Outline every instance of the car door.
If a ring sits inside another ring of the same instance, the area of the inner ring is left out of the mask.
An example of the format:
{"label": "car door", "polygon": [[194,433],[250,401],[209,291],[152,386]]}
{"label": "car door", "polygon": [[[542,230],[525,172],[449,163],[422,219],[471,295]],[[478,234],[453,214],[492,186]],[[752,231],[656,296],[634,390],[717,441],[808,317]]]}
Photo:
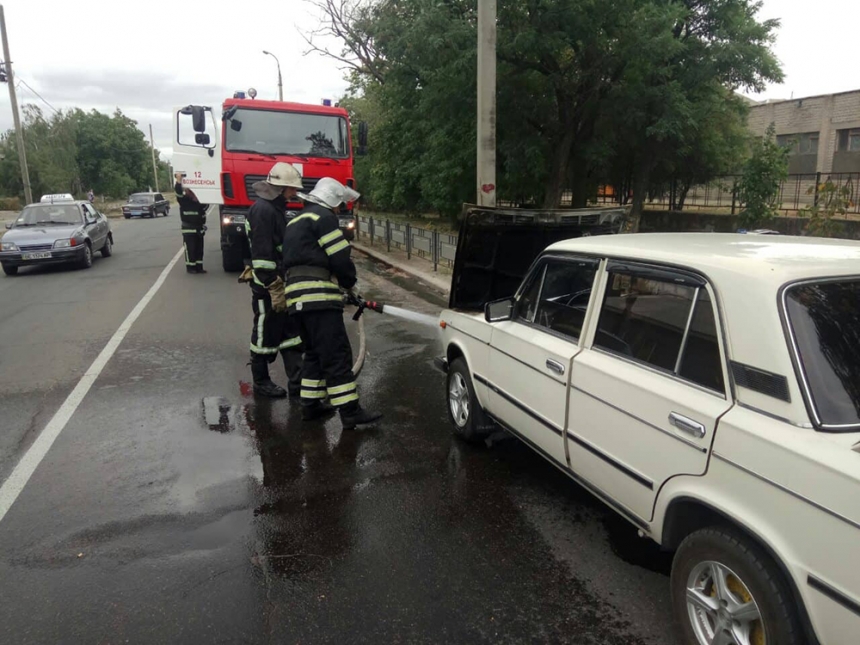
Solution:
{"label": "car door", "polygon": [[83,204],[84,215],[85,219],[85,226],[93,245],[93,251],[97,251],[102,248],[107,234],[106,230],[107,226],[103,219],[98,217],[98,215],[94,208],[88,204]]}
{"label": "car door", "polygon": [[550,256],[540,260],[533,269],[514,307],[512,319],[494,324],[490,343],[487,380],[490,413],[520,435],[541,453],[560,464],[567,464],[563,434],[567,419],[567,392],[569,384],[571,360],[579,350],[579,338],[585,322],[599,261],[594,259]]}
{"label": "car door", "polygon": [[222,165],[219,129],[220,122],[216,122],[213,107],[191,105],[174,109],[173,116],[174,133],[175,137],[172,163],[175,179],[177,175],[181,177],[182,185],[193,190],[201,203],[208,204],[223,204],[221,185],[221,175]]}
{"label": "car door", "polygon": [[610,260],[603,282],[605,286],[587,347],[573,362],[569,403],[571,411],[567,434],[571,468],[610,496],[638,518],[650,520],[656,495],[663,483],[675,475],[702,475],[706,470],[716,421],[731,407],[721,337],[713,290],[700,276],[680,270]]}

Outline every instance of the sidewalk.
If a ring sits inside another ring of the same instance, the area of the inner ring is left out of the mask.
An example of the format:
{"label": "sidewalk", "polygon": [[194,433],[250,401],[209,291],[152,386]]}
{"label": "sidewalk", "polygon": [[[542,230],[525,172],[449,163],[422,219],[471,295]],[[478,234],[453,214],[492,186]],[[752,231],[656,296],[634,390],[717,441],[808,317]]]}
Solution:
{"label": "sidewalk", "polygon": [[451,270],[446,267],[439,266],[439,271],[434,273],[432,263],[419,258],[407,259],[407,254],[403,251],[393,249],[390,253],[380,247],[371,247],[363,242],[353,241],[352,245],[355,249],[374,259],[392,267],[426,283],[435,289],[447,295],[450,291],[451,277]]}

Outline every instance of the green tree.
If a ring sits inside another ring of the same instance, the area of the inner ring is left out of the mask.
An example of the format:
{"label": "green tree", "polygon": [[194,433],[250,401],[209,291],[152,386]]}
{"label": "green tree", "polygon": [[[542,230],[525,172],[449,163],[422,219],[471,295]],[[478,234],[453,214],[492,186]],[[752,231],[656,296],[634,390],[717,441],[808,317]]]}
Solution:
{"label": "green tree", "polygon": [[830,237],[834,235],[841,226],[834,219],[838,216],[846,219],[849,211],[855,205],[854,184],[850,178],[844,184],[829,178],[827,180],[806,190],[808,195],[815,195],[814,204],[804,209],[801,213],[810,218],[806,229],[814,235]]}
{"label": "green tree", "polygon": [[790,148],[779,145],[775,140],[773,124],[770,124],[763,139],[754,141],[751,154],[744,166],[742,175],[738,185],[738,193],[742,208],[740,219],[742,225],[748,227],[758,226],[778,215],[780,186],[788,175],[788,158],[790,154]]}
{"label": "green tree", "polygon": [[[498,6],[498,179],[500,199],[557,206],[565,188],[573,188],[575,203],[582,205],[598,184],[619,173],[627,174],[639,208],[649,185],[694,159],[701,173],[735,164],[742,151],[735,135],[743,108],[732,92],[738,88],[759,89],[782,75],[770,48],[777,21],[758,21],[759,1],[747,0],[512,0]],[[329,53],[351,66],[352,95],[372,101],[380,122],[375,130],[372,169],[374,196],[392,207],[458,209],[459,202],[474,199],[476,0],[320,0],[316,3],[328,17],[324,32],[341,39],[343,50]],[[723,125],[730,130],[730,148],[703,130]],[[723,118],[702,122],[715,114]]]}

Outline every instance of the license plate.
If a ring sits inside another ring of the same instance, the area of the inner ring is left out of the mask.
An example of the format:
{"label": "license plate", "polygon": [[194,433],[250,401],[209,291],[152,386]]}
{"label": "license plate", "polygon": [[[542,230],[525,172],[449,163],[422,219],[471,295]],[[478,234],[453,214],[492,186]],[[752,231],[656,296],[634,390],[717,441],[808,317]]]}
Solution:
{"label": "license plate", "polygon": [[131,211],[131,214],[137,216],[141,215],[143,213],[140,211]]}
{"label": "license plate", "polygon": [[48,259],[52,257],[51,252],[36,252],[32,253],[26,253],[22,254],[22,259],[27,260]]}

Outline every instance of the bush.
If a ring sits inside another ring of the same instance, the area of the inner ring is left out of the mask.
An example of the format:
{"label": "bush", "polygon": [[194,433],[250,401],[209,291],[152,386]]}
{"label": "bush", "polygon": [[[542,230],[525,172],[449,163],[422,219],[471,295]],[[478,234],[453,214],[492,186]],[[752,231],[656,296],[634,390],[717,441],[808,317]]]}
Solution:
{"label": "bush", "polygon": [[19,197],[0,197],[0,211],[16,211],[21,210],[21,201]]}

